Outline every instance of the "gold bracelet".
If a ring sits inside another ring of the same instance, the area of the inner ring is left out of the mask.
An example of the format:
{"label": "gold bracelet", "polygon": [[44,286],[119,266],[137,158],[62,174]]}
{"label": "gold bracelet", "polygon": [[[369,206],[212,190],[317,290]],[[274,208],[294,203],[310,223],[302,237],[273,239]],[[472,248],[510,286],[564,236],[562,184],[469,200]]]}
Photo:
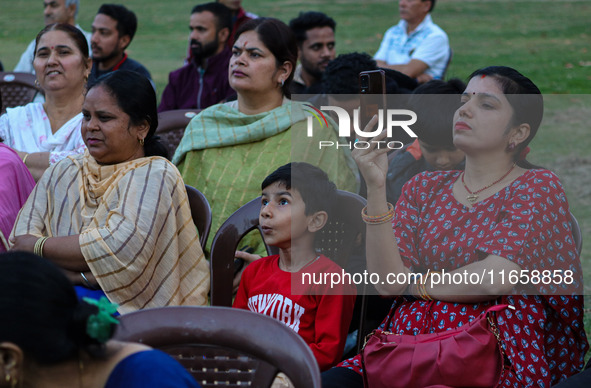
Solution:
{"label": "gold bracelet", "polygon": [[49,239],[49,237],[40,237],[36,242],[34,246],[34,254],[39,256],[43,257],[43,253],[42,255],[44,245],[47,239]]}
{"label": "gold bracelet", "polygon": [[393,218],[394,214],[394,206],[388,202],[387,205],[388,211],[380,215],[376,216],[369,216],[367,213],[367,205],[362,209],[361,214],[363,221],[367,224],[377,225],[385,223],[389,221]]}
{"label": "gold bracelet", "polygon": [[26,154],[25,155],[22,160],[23,164],[25,164],[26,167],[26,159],[27,159],[29,155],[28,153]]}
{"label": "gold bracelet", "polygon": [[41,242],[43,239],[43,237],[39,238],[36,242],[34,246],[34,250],[33,252],[34,254],[39,256],[38,252],[39,250],[39,246]]}
{"label": "gold bracelet", "polygon": [[425,300],[429,301],[433,300],[428,293],[426,289],[426,278],[424,283],[419,283],[419,284],[417,288],[420,298]]}

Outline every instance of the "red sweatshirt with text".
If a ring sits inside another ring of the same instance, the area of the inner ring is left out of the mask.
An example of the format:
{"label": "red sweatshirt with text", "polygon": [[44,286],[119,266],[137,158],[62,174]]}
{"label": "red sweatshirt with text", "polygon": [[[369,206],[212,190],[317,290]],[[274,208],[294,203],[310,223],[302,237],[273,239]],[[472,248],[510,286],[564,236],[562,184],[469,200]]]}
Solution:
{"label": "red sweatshirt with text", "polygon": [[[243,273],[233,307],[251,310],[278,319],[299,334],[308,344],[315,356],[321,371],[327,370],[341,360],[347,334],[352,315],[356,297],[356,290],[353,285],[339,283],[331,287],[331,273],[343,275],[342,268],[322,254],[313,262],[296,273],[285,272],[279,268],[279,255],[273,255],[255,261],[247,266]],[[337,280],[336,275],[332,279]]]}

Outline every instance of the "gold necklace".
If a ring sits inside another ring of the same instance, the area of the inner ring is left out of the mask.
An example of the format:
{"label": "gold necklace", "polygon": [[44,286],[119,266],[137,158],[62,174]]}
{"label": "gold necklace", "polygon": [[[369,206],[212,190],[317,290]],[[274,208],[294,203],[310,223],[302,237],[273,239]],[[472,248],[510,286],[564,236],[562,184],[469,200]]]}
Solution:
{"label": "gold necklace", "polygon": [[514,162],[510,169],[501,177],[490,184],[480,189],[473,192],[469,189],[464,180],[465,171],[461,173],[461,181],[464,187],[469,194],[466,197],[467,201],[473,204],[478,200],[479,196],[478,194],[487,189],[493,186],[501,181],[511,173],[516,166]]}

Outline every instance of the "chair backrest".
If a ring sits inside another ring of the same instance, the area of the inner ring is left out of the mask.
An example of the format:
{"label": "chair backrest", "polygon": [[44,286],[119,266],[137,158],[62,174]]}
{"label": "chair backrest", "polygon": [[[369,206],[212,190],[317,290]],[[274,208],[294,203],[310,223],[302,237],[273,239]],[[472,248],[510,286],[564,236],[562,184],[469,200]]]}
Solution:
{"label": "chair backrest", "polygon": [[348,267],[349,258],[355,247],[365,247],[365,240],[366,224],[362,221],[361,212],[366,203],[366,199],[359,195],[345,191],[338,190],[334,208],[325,227],[320,231],[317,241],[317,247],[323,254],[337,263],[344,268]]}
{"label": "chair backrest", "polygon": [[452,60],[453,54],[453,50],[450,46],[449,54],[444,70],[441,77],[442,80],[445,80],[445,77],[447,72],[449,68],[449,66]]}
{"label": "chair backrest", "polygon": [[174,306],[140,310],[121,316],[114,338],[122,341],[139,342],[168,353],[185,367],[204,388],[237,386],[270,387],[275,375],[280,371],[287,375],[296,388],[321,388],[319,367],[309,347],[300,336],[284,324],[270,317],[245,310],[221,307]]}
{"label": "chair backrest", "polygon": [[578,254],[580,255],[582,251],[582,235],[579,223],[572,212],[570,212],[570,217],[572,230],[573,234],[573,238],[576,248]]}
{"label": "chair backrest", "polygon": [[210,232],[212,221],[212,214],[210,205],[204,194],[197,189],[189,185],[185,185],[187,193],[193,221],[199,233],[201,247],[204,248]]}
{"label": "chair backrest", "polygon": [[[215,235],[211,247],[210,261],[211,271],[211,304],[217,306],[231,306],[233,293],[232,282],[234,274],[234,255],[240,240],[249,232],[259,227],[259,215],[261,199],[258,197],[245,204],[234,213],[224,222]],[[353,246],[364,243],[365,225],[361,220],[360,213],[366,202],[361,196],[341,190],[337,190],[336,206],[328,223],[320,232],[317,240],[318,246],[322,253],[345,268]],[[268,253],[277,253],[276,248],[266,246]]]}
{"label": "chair backrest", "polygon": [[160,140],[167,148],[169,155],[169,159],[171,159],[175,151],[183,136],[185,129],[193,117],[199,113],[200,109],[182,109],[178,110],[165,111],[158,114],[158,126],[155,132],[156,135],[160,136]]}
{"label": "chair backrest", "polygon": [[0,72],[0,92],[2,104],[0,108],[0,114],[5,113],[6,108],[24,105],[32,102],[36,94],[41,91],[35,84],[35,75],[29,73],[7,72]]}
{"label": "chair backrest", "polygon": [[[234,260],[239,241],[247,234],[255,229],[259,229],[259,214],[261,203],[261,197],[257,197],[244,205],[237,210],[220,226],[213,239],[210,251],[210,259],[211,279],[210,298],[212,306],[224,306],[228,307],[232,306],[233,288],[232,284],[234,275]],[[271,248],[266,246],[267,252],[271,254]]]}

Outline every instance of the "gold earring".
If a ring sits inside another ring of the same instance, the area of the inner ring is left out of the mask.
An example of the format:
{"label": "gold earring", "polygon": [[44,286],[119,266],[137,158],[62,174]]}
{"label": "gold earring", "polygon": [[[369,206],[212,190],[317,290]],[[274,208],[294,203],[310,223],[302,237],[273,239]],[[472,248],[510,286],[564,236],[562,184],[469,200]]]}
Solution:
{"label": "gold earring", "polygon": [[40,88],[40,84],[37,78],[36,78],[34,82],[35,86],[38,88]]}
{"label": "gold earring", "polygon": [[145,139],[141,138],[139,140],[140,145],[143,146],[144,144],[144,140]]}

